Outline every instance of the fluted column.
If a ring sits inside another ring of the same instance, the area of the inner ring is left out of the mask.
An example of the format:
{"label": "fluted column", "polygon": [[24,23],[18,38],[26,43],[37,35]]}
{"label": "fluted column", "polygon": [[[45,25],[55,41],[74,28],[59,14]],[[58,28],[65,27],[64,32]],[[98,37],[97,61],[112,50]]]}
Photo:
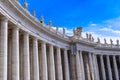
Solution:
{"label": "fluted column", "polygon": [[4,18],[4,20],[3,18],[0,22],[0,80],[7,80],[7,45],[8,41],[7,43],[8,37],[8,20]]}
{"label": "fluted column", "polygon": [[102,74],[102,80],[106,80],[105,68],[103,59],[103,55],[100,55],[100,61]]}
{"label": "fluted column", "polygon": [[77,50],[76,57],[76,76],[77,80],[82,80],[81,75],[81,70],[80,63],[80,59],[78,51]]}
{"label": "fluted column", "polygon": [[19,76],[20,78],[19,73],[19,30],[15,25],[12,31],[12,80],[19,80]]}
{"label": "fluted column", "polygon": [[30,80],[30,62],[29,58],[30,60],[29,49],[29,34],[28,33],[24,33],[23,38],[23,60],[24,66],[23,67],[24,71],[23,69],[24,75],[24,80]]}
{"label": "fluted column", "polygon": [[107,60],[107,65],[108,73],[107,71],[109,79],[110,80],[114,80],[112,78],[112,74],[111,69],[109,56],[108,55],[106,56]]}
{"label": "fluted column", "polygon": [[42,70],[42,74],[41,72],[42,77],[41,75],[42,80],[48,80],[47,65],[47,61],[46,50],[46,44],[47,43],[43,42],[41,44],[41,51],[42,49],[41,56],[41,62],[42,66],[41,64]]}
{"label": "fluted column", "polygon": [[80,55],[81,68],[82,74],[81,72],[82,76],[82,80],[85,80],[85,75],[84,66],[83,59],[82,52],[81,50],[79,55]]}
{"label": "fluted column", "polygon": [[92,80],[95,80],[94,75],[93,62],[92,57],[90,52],[88,55],[89,59],[89,63],[90,67],[91,75]]}
{"label": "fluted column", "polygon": [[39,68],[38,55],[38,41],[35,37],[33,40],[33,80],[39,80]]}
{"label": "fluted column", "polygon": [[63,80],[62,67],[61,58],[61,54],[60,47],[56,47],[57,51],[56,56],[57,61],[56,59],[56,69],[57,71],[56,70],[57,74],[57,80]]}
{"label": "fluted column", "polygon": [[53,45],[50,44],[49,47],[50,50],[49,53],[50,51],[49,56],[49,80],[55,80],[55,65],[54,58]]}
{"label": "fluted column", "polygon": [[70,80],[69,69],[68,58],[68,54],[66,49],[64,49],[64,64],[65,72],[64,70],[65,74],[65,80]]}
{"label": "fluted column", "polygon": [[119,76],[118,73],[119,75],[118,70],[116,60],[115,55],[112,56],[113,60],[113,65],[115,76],[116,80],[119,80]]}

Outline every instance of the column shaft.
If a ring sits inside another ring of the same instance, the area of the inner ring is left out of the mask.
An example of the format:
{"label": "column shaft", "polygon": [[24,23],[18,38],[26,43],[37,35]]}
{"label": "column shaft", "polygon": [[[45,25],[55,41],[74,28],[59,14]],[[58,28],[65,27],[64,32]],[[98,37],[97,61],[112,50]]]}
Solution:
{"label": "column shaft", "polygon": [[113,66],[115,75],[116,80],[119,80],[119,76],[118,73],[119,75],[118,70],[116,60],[115,56],[114,55],[112,56],[113,60],[113,64],[114,68]]}
{"label": "column shaft", "polygon": [[19,29],[15,26],[12,31],[12,80],[19,80]]}
{"label": "column shaft", "polygon": [[49,66],[49,79],[51,80],[55,80],[55,65],[54,58],[53,45],[50,45],[49,48],[50,49],[49,53],[50,51],[49,56],[49,63],[50,61]]}
{"label": "column shaft", "polygon": [[24,71],[24,80],[30,80],[30,62],[29,58],[30,60],[29,53],[29,35],[26,33],[24,33],[23,37],[24,35],[23,40],[23,56],[24,60],[23,58],[24,63],[23,61],[24,64],[23,69],[24,67],[23,73]]}
{"label": "column shaft", "polygon": [[97,76],[97,80],[100,80],[99,74],[98,63],[97,59],[97,55],[95,55],[95,59],[96,67],[97,74],[96,72]]}
{"label": "column shaft", "polygon": [[56,63],[56,68],[57,72],[56,70],[57,74],[57,80],[63,80],[62,68],[61,57],[61,52],[59,47],[57,47],[56,60],[57,58]]}
{"label": "column shaft", "polygon": [[7,80],[7,45],[8,41],[7,43],[8,37],[8,20],[6,19],[2,19],[0,25],[0,80]]}
{"label": "column shaft", "polygon": [[41,56],[41,62],[42,66],[41,64],[42,71],[42,75],[41,73],[42,77],[41,75],[42,80],[48,80],[48,75],[47,70],[48,72],[47,67],[47,62],[46,49],[46,44],[47,43],[43,42],[41,44],[41,51],[42,49]]}
{"label": "column shaft", "polygon": [[39,80],[39,68],[38,55],[38,41],[35,37],[33,40],[33,80]]}
{"label": "column shaft", "polygon": [[99,80],[99,74],[98,76],[99,72],[98,74],[97,62],[96,59],[97,61],[96,56],[97,55],[93,54],[93,58],[94,66],[94,74],[95,80]]}
{"label": "column shaft", "polygon": [[68,58],[68,54],[66,49],[64,49],[64,62],[65,74],[65,80],[70,80],[69,69]]}
{"label": "column shaft", "polygon": [[104,80],[106,80],[105,68],[104,64],[103,57],[104,56],[100,55],[100,62],[101,66],[102,78]]}
{"label": "column shaft", "polygon": [[109,78],[109,80],[112,80],[112,73],[111,69],[109,56],[107,54],[106,58],[107,56],[107,65],[108,73],[107,71]]}
{"label": "column shaft", "polygon": [[89,60],[89,62],[91,75],[92,80],[96,80],[94,78],[94,74],[93,63],[91,53],[88,54]]}
{"label": "column shaft", "polygon": [[85,76],[84,65],[82,52],[81,50],[79,55],[80,55],[81,68],[82,72],[81,75],[82,73],[82,80],[85,80]]}
{"label": "column shaft", "polygon": [[77,80],[82,80],[81,76],[81,72],[80,61],[79,54],[77,50],[76,59],[76,76]]}

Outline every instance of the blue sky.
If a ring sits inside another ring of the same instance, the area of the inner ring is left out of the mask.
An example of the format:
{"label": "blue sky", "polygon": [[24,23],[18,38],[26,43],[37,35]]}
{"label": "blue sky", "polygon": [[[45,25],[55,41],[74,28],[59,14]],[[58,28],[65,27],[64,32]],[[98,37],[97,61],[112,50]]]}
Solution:
{"label": "blue sky", "polygon": [[[82,26],[83,28],[83,34],[87,33],[85,32],[92,33],[95,38],[99,37],[104,38],[104,37],[108,39],[111,38],[116,39],[120,39],[119,36],[120,38],[120,0],[38,0],[25,0],[28,2],[29,6],[28,8],[31,13],[33,9],[36,9],[36,17],[39,18],[40,18],[40,15],[43,15],[45,19],[45,23],[48,24],[51,19],[53,23],[53,26],[56,26],[57,23],[60,27],[66,27],[66,28],[68,31],[69,29],[68,34],[71,34],[72,30],[73,29],[79,26]],[[22,5],[24,0],[19,0]]]}

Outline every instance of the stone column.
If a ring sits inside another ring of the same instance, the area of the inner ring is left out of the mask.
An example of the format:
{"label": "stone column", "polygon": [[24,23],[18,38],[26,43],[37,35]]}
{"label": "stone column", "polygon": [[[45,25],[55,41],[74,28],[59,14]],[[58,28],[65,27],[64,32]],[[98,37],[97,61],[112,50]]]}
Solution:
{"label": "stone column", "polygon": [[114,80],[112,78],[112,74],[111,69],[109,56],[108,55],[106,56],[107,60],[107,65],[108,73],[107,71],[109,79],[110,80]]}
{"label": "stone column", "polygon": [[39,80],[39,68],[38,55],[38,41],[35,37],[33,40],[33,80]]}
{"label": "stone column", "polygon": [[96,80],[94,78],[94,74],[93,63],[91,54],[93,53],[88,53],[89,61],[90,68],[91,76],[92,80]]}
{"label": "stone column", "polygon": [[87,80],[91,80],[90,71],[89,61],[88,58],[88,54],[84,54],[84,58],[85,62],[84,60],[85,66],[86,77],[85,75],[86,79]]}
{"label": "stone column", "polygon": [[68,54],[66,49],[64,49],[64,66],[65,72],[64,70],[65,74],[65,80],[70,80],[69,69],[68,58]]}
{"label": "stone column", "polygon": [[49,47],[49,51],[50,49],[49,54],[49,79],[51,80],[55,80],[55,65],[54,58],[53,45],[50,44]]}
{"label": "stone column", "polygon": [[95,80],[99,80],[99,76],[98,67],[97,69],[98,65],[97,61],[96,57],[96,56],[97,55],[93,54],[93,58],[94,66],[94,74]]}
{"label": "stone column", "polygon": [[29,34],[28,33],[24,33],[23,38],[23,60],[24,66],[23,67],[24,71],[23,69],[24,74],[23,72],[24,76],[23,74],[24,77],[24,80],[30,80],[30,62],[29,58],[30,60],[29,49]]}
{"label": "stone column", "polygon": [[56,59],[56,68],[57,72],[56,70],[57,74],[56,72],[57,78],[57,80],[63,80],[62,67],[61,58],[61,54],[60,47],[56,47],[57,51],[56,56],[57,61]]}
{"label": "stone column", "polygon": [[78,51],[77,52],[75,56],[76,56],[76,76],[77,80],[82,80],[81,75],[81,70],[80,63],[80,59]]}
{"label": "stone column", "polygon": [[42,70],[41,68],[42,71],[41,76],[42,74],[41,78],[43,78],[40,80],[48,80],[48,75],[47,70],[48,72],[47,67],[47,62],[46,49],[46,44],[47,43],[43,42],[41,44],[41,51],[42,49],[41,56],[41,66]]}
{"label": "stone column", "polygon": [[19,73],[19,30],[15,25],[12,31],[12,80],[19,80],[20,76],[19,75],[20,71]]}
{"label": "stone column", "polygon": [[5,18],[3,18],[0,22],[0,80],[7,80],[7,49],[8,51],[7,46],[8,40],[7,42],[8,38],[8,20]]}
{"label": "stone column", "polygon": [[119,80],[119,76],[118,73],[119,75],[118,70],[116,60],[115,55],[112,56],[113,60],[113,67],[115,75],[116,80]]}
{"label": "stone column", "polygon": [[97,59],[97,55],[94,55],[95,57],[96,69],[97,74],[96,72],[97,75],[97,80],[100,80],[99,74],[98,63]]}
{"label": "stone column", "polygon": [[105,68],[103,59],[103,55],[100,55],[100,62],[102,75],[102,80],[106,80]]}
{"label": "stone column", "polygon": [[85,80],[85,76],[84,65],[82,53],[82,52],[81,50],[79,55],[80,55],[81,68],[82,74],[82,80]]}

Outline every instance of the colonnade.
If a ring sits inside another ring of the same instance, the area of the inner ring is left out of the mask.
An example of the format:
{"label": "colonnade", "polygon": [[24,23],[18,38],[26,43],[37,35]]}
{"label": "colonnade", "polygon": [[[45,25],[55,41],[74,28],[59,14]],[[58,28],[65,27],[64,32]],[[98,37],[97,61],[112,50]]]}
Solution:
{"label": "colonnade", "polygon": [[[63,80],[63,69],[61,68],[64,68],[65,72],[65,77],[64,75],[65,80],[68,80],[69,78],[69,70],[67,49],[60,48],[59,46],[56,46],[48,43],[44,41],[38,39],[34,37],[28,33],[22,30],[17,26],[9,24],[8,19],[4,17],[4,18],[1,19],[0,24],[0,80],[57,80]],[[61,57],[61,53],[64,57],[64,62],[62,62]],[[64,50],[63,51],[63,52],[60,51]],[[63,67],[61,66],[64,65]]]}
{"label": "colonnade", "polygon": [[91,52],[87,52],[80,50],[77,51],[75,55],[72,55],[70,50],[65,49],[60,47],[41,40],[24,31],[17,26],[9,23],[8,19],[4,17],[2,17],[0,21],[0,80],[119,80],[120,78],[120,56],[116,55],[99,55]]}

